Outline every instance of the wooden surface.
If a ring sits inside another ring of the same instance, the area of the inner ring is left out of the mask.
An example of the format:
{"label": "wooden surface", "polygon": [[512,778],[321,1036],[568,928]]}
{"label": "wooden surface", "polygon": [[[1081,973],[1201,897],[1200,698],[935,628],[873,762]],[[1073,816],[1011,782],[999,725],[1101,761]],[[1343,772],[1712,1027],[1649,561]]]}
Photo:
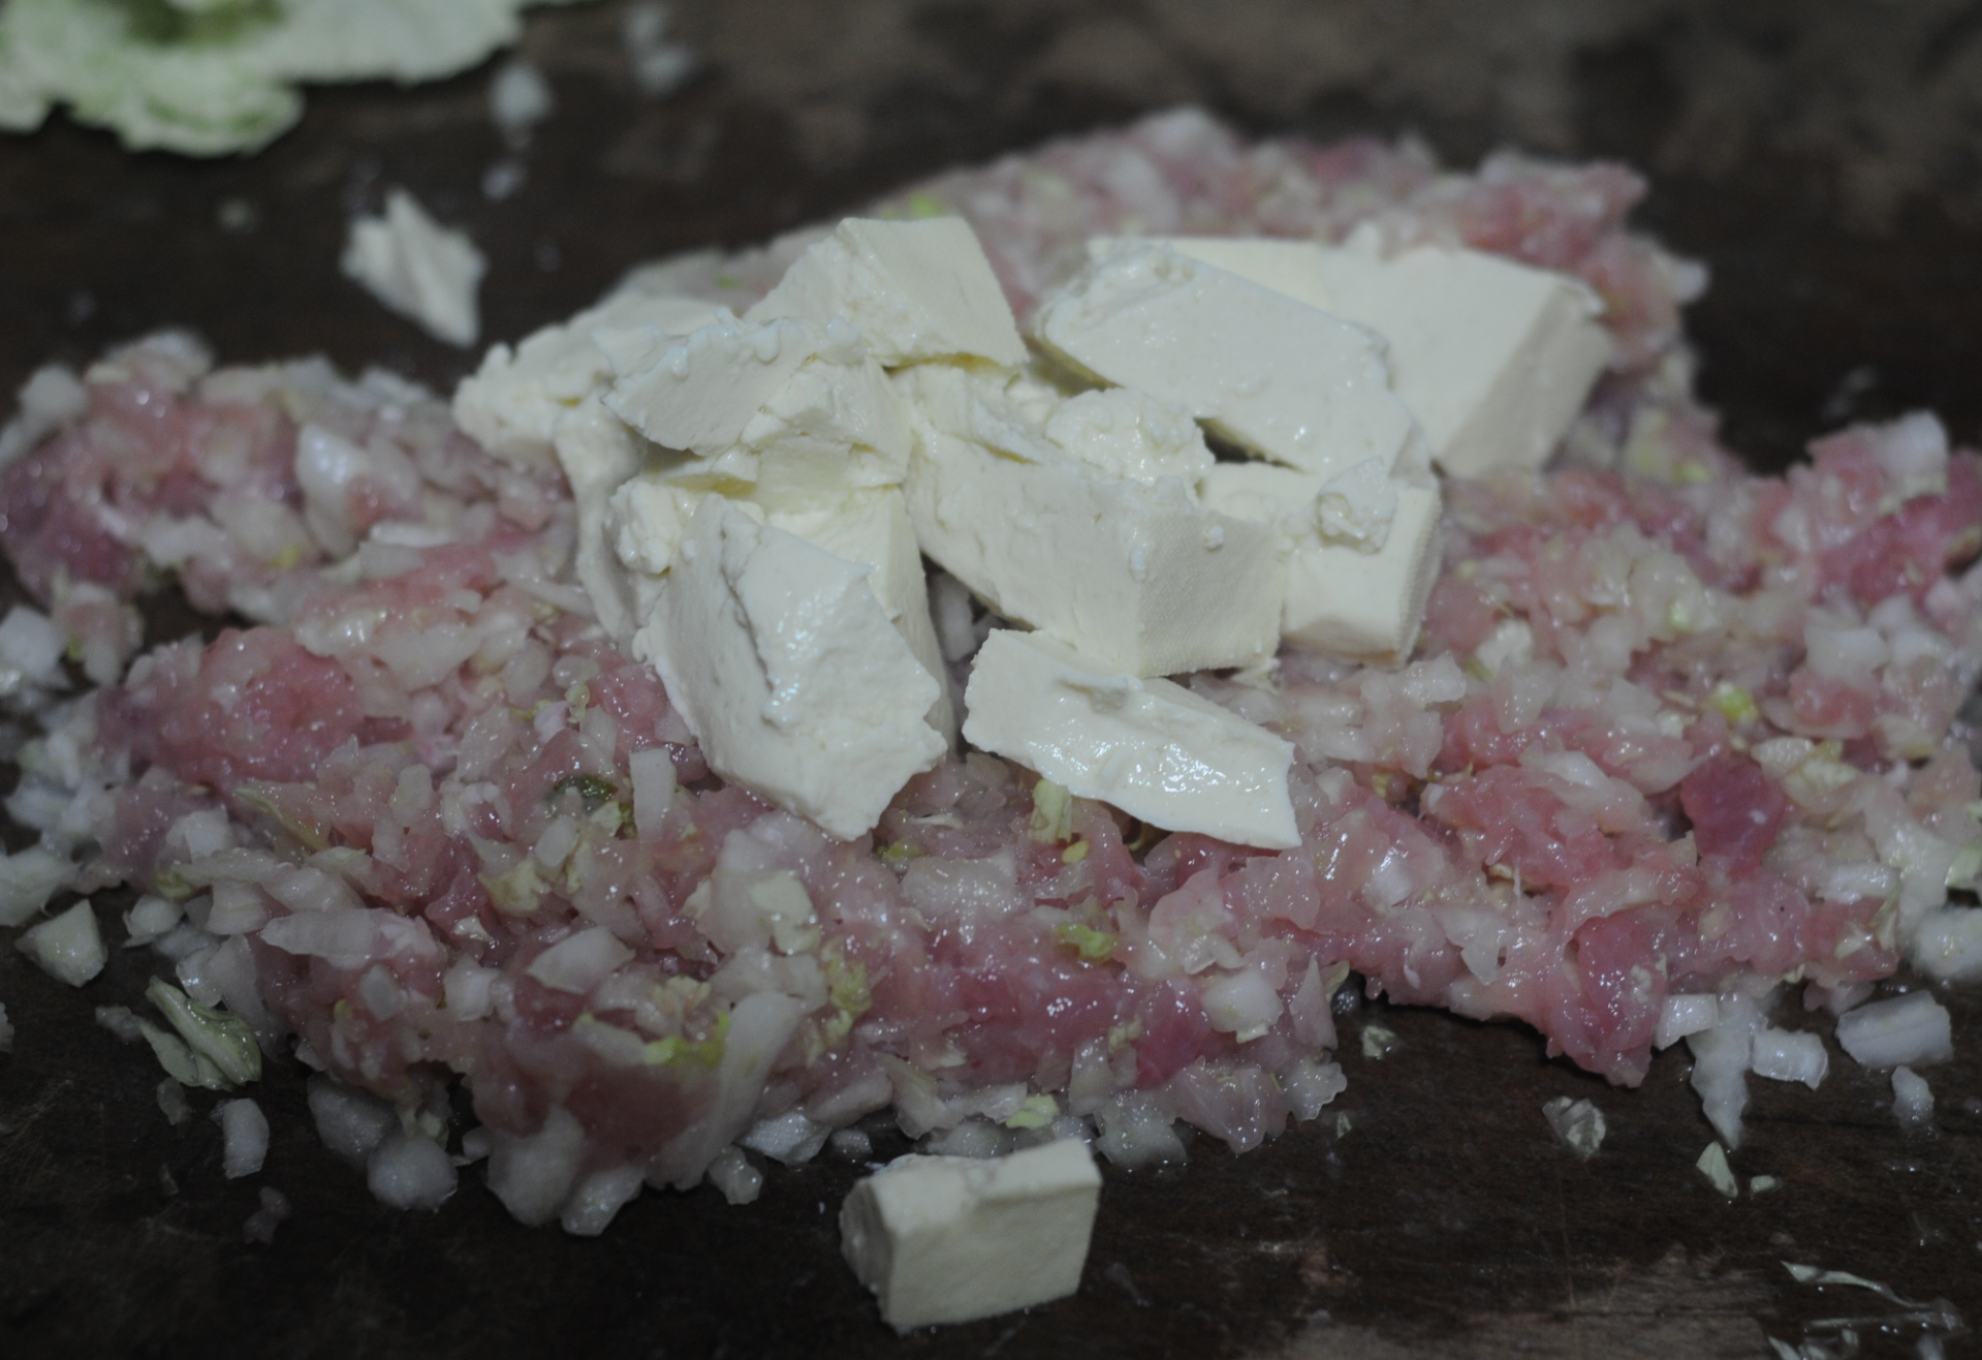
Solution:
{"label": "wooden surface", "polygon": [[[632,262],[701,243],[741,244],[847,207],[912,176],[1192,98],[1258,133],[1418,132],[1457,164],[1508,140],[1555,154],[1622,156],[1658,176],[1638,221],[1715,271],[1690,324],[1730,441],[1761,466],[1778,466],[1828,425],[1932,404],[1972,443],[1982,416],[1982,6],[1752,3],[1190,3],[703,0],[674,11],[704,70],[671,99],[642,100],[628,82],[614,3],[537,15],[525,40],[561,102],[526,154],[523,190],[496,203],[478,185],[504,151],[486,116],[486,70],[428,88],[315,91],[304,126],[255,159],[202,163],[138,155],[61,121],[0,150],[0,389],[52,356],[83,363],[107,344],[164,324],[192,326],[232,361],[322,350],[348,369],[378,363],[448,387],[472,362],[381,310],[335,271],[347,218],[402,182],[489,252],[484,339],[512,338],[585,304]],[[587,1355],[1769,1356],[1769,1339],[1835,1346],[1848,1318],[1864,1355],[1910,1355],[1930,1323],[1951,1355],[1979,1353],[1948,1315],[1982,1326],[1982,997],[1952,991],[1960,1058],[1928,1072],[1939,1103],[1932,1133],[1900,1133],[1885,1080],[1837,1054],[1820,1093],[1758,1081],[1738,1173],[1780,1177],[1780,1190],[1727,1203],[1692,1168],[1710,1136],[1673,1051],[1630,1093],[1544,1058],[1533,1033],[1421,1012],[1369,1010],[1343,1018],[1349,1091],[1318,1120],[1241,1159],[1200,1138],[1182,1169],[1108,1174],[1086,1280],[1077,1298],[1005,1319],[896,1339],[839,1262],[833,1214],[862,1167],[833,1159],[770,1175],[761,1201],[732,1210],[712,1190],[642,1197],[596,1242],[513,1225],[473,1173],[438,1215],[390,1213],[316,1143],[296,1070],[275,1070],[254,1093],[274,1125],[264,1173],[227,1183],[206,1096],[176,1131],[156,1110],[157,1066],[90,1022],[94,1005],[134,1002],[155,961],[121,951],[102,979],[70,992],[0,948],[0,993],[19,1035],[0,1065],[0,1355],[376,1356]],[[1555,1144],[1539,1111],[1557,1094],[1594,1099],[1611,1134],[1587,1164]],[[241,1240],[263,1184],[295,1206],[270,1247]],[[1784,1261],[1853,1272],[1895,1292],[1797,1284]],[[1379,1017],[1402,1041],[1380,1062],[1361,1057],[1360,1028]],[[158,637],[187,624],[161,605]]]}

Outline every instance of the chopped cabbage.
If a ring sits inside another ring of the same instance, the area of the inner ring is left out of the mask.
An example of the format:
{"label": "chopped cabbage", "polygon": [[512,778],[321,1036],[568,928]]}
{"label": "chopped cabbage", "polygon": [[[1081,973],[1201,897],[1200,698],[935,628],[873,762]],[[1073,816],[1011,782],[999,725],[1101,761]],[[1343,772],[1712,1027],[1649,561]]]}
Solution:
{"label": "chopped cabbage", "polygon": [[153,979],[144,993],[178,1032],[176,1037],[140,1020],[141,1030],[168,1073],[186,1085],[222,1090],[256,1080],[261,1076],[261,1052],[251,1030],[243,1020],[192,1001],[182,991],[159,979]]}
{"label": "chopped cabbage", "polygon": [[518,11],[526,5],[569,0],[10,0],[0,11],[0,128],[28,131],[38,126],[55,103],[66,104],[77,121],[114,130],[129,150],[160,148],[192,156],[257,150],[297,122],[303,106],[299,82],[392,79],[404,84],[450,75],[474,65],[519,36]]}

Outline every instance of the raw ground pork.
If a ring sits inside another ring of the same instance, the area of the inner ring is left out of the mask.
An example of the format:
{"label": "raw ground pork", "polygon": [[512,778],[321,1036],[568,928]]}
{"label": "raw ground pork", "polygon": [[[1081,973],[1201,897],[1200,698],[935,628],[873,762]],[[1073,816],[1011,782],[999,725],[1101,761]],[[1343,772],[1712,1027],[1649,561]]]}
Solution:
{"label": "raw ground pork", "polygon": [[[1286,650],[1269,682],[1205,673],[1189,684],[1292,740],[1300,849],[1271,854],[1140,826],[979,752],[950,759],[903,790],[872,837],[846,845],[712,776],[657,678],[605,641],[571,572],[574,514],[560,475],[498,462],[455,429],[442,402],[385,374],[346,382],[318,361],[218,371],[183,337],[140,342],[78,379],[50,369],[29,385],[0,492],[5,547],[101,689],[67,699],[17,673],[15,703],[45,705],[8,810],[67,861],[74,890],[127,881],[147,893],[135,915],[193,997],[244,1017],[263,1043],[398,1106],[405,1130],[380,1146],[452,1139],[445,1088],[457,1076],[471,1094],[493,1187],[519,1218],[596,1232],[641,1187],[715,1181],[742,1199],[755,1177],[736,1145],[785,1161],[813,1156],[832,1131],[883,1108],[942,1149],[993,1151],[1057,1131],[1090,1137],[1123,1162],[1182,1155],[1175,1118],[1246,1150],[1341,1089],[1329,1000],[1352,969],[1374,994],[1532,1024],[1573,1061],[1626,1085],[1642,1079],[1669,998],[1801,982],[1841,1006],[1914,953],[1939,977],[1976,970],[1977,913],[1946,902],[1982,869],[1981,785],[1958,714],[1982,666],[1979,465],[1926,416],[1832,435],[1782,481],[1745,476],[1691,396],[1677,313],[1705,279],[1621,225],[1642,184],[1618,166],[1564,167],[1502,156],[1455,176],[1410,146],[1250,144],[1187,112],[932,181],[879,206],[904,216],[956,210],[974,223],[1021,317],[1098,233],[1239,233],[1462,243],[1580,275],[1604,297],[1619,353],[1552,474],[1447,484],[1446,564],[1415,659],[1396,670]],[[639,272],[628,285],[747,303],[811,237],[732,257],[697,255]],[[138,655],[133,597],[167,576],[234,627]],[[797,882],[817,922],[771,935],[752,898]],[[969,642],[968,604],[938,584],[942,631]]]}

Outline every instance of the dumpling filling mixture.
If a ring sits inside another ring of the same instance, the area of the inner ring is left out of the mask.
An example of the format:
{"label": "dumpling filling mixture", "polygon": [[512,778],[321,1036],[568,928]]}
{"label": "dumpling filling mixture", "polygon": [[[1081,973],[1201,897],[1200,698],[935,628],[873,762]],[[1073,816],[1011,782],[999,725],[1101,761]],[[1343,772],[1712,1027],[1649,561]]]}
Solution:
{"label": "dumpling filling mixture", "polygon": [[[432,1205],[420,1167],[453,1184],[443,1147],[489,1152],[489,1184],[519,1219],[597,1233],[645,1184],[756,1193],[750,1157],[802,1162],[853,1122],[885,1109],[932,1153],[987,1155],[1073,1135],[1122,1165],[1183,1157],[1178,1119],[1245,1151],[1340,1092],[1330,1000],[1353,972],[1373,995],[1532,1024],[1556,1052],[1623,1085],[1643,1079],[1655,1046],[1693,1037],[1715,1123],[1737,1138],[1745,1071],[1809,1076],[1758,1034],[1786,982],[1844,1011],[1908,959],[1936,979],[1982,972],[1982,914],[1947,900],[1982,874],[1982,788],[1959,714],[1982,665],[1982,463],[1926,416],[1827,436],[1782,480],[1746,476],[1692,396],[1677,315],[1705,278],[1621,225],[1642,186],[1626,171],[1495,158],[1467,177],[1390,146],[1244,142],[1188,112],[934,180],[832,230],[641,270],[599,307],[490,356],[448,404],[386,373],[346,381],[319,360],[219,370],[184,336],[149,338],[78,376],[47,369],[28,385],[0,484],[0,541],[43,608],[0,622],[12,704],[40,721],[7,811],[43,842],[6,862],[6,919],[21,925],[58,892],[134,886],[128,930],[172,962],[146,1035],[177,1079],[224,1089],[289,1052],[353,1091],[320,1090],[338,1120],[396,1202]],[[134,599],[168,578],[227,627],[142,652]],[[481,1127],[451,1128],[447,1088],[459,1079]],[[62,645],[98,688],[62,693]]]}

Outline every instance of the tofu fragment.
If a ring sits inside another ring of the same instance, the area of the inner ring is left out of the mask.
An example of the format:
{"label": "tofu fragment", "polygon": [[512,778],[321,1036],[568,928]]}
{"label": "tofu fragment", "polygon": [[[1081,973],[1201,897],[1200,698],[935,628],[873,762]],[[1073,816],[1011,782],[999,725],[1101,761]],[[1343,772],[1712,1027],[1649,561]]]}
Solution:
{"label": "tofu fragment", "polygon": [[[958,735],[947,673],[932,621],[921,554],[900,489],[883,487],[848,490],[834,499],[789,508],[767,509],[753,501],[735,500],[732,504],[756,521],[784,530],[846,561],[874,569],[866,580],[890,621],[937,684],[940,692],[927,717],[950,744]],[[608,606],[599,605],[601,593],[611,602],[625,602],[622,617],[634,620],[624,636],[607,625],[623,648],[629,646],[632,633],[652,611],[688,523],[702,502],[718,493],[697,486],[696,479],[646,473],[622,481],[609,496],[601,535],[611,556],[604,569],[609,579],[603,591],[586,584],[604,623]],[[585,580],[589,538],[581,500],[579,563],[581,580]]]}
{"label": "tofu fragment", "polygon": [[1286,639],[1327,652],[1365,660],[1398,661],[1410,656],[1441,559],[1439,528],[1441,500],[1437,486],[1392,481],[1397,506],[1379,549],[1370,552],[1352,537],[1331,535],[1327,527],[1331,514],[1324,493],[1331,483],[1317,476],[1258,463],[1220,463],[1201,482],[1204,503],[1231,516],[1275,528],[1289,553],[1281,632]]}
{"label": "tofu fragment", "polygon": [[843,1254],[861,1282],[876,1295],[883,1319],[901,1332],[932,1324],[969,1321],[1068,1296],[1077,1291],[1096,1215],[1101,1177],[1084,1143],[1062,1139],[997,1159],[905,1155],[855,1186],[839,1215]]}
{"label": "tofu fragment", "polygon": [[1140,482],[1154,482],[1165,476],[1179,477],[1186,485],[1195,485],[1215,462],[1188,410],[1127,387],[1080,392],[1055,408],[1043,424],[1046,440],[1099,470]]}
{"label": "tofu fragment", "polygon": [[604,400],[608,408],[654,443],[706,457],[719,454],[736,442],[755,415],[802,366],[826,345],[858,344],[849,327],[829,338],[823,327],[785,319],[745,323],[724,312],[715,321],[672,343],[639,344],[636,337],[618,336],[607,348],[617,376]]}
{"label": "tofu fragment", "polygon": [[1064,452],[1028,423],[1019,402],[1005,399],[1000,380],[947,365],[923,365],[896,376],[897,385],[911,394],[917,443],[904,489],[921,549],[1003,616],[1049,633],[1105,669],[1146,676],[1256,664],[1277,651],[1285,569],[1270,530],[1209,509],[1178,476],[1146,482],[1110,474]]}
{"label": "tofu fragment", "polygon": [[1082,797],[1098,799],[1166,830],[1191,831],[1261,848],[1285,849],[1301,843],[1288,789],[1292,744],[1167,680],[1108,673],[1048,637],[996,629],[978,652],[966,694],[965,738],[976,746],[1024,765]]}
{"label": "tofu fragment", "polygon": [[779,284],[745,314],[750,322],[792,317],[821,325],[838,316],[858,327],[877,359],[887,368],[929,359],[969,357],[1012,368],[1026,362],[1026,351],[1008,304],[976,236],[961,218],[938,218],[909,222],[848,218],[830,236],[808,248],[789,268]]}
{"label": "tofu fragment", "polygon": [[682,469],[684,478],[700,477],[709,489],[740,490],[765,504],[800,503],[836,495],[849,487],[897,485],[904,477],[909,445],[907,417],[885,374],[850,325],[836,318],[821,326],[796,321],[740,322],[722,312],[713,323],[684,337],[669,337],[652,328],[596,333],[593,342],[608,355],[617,376],[605,400],[609,408],[653,442],[702,457],[702,467]]}
{"label": "tofu fragment", "polygon": [[352,222],[340,264],[343,273],[369,291],[388,308],[412,320],[436,338],[462,347],[472,344],[480,333],[476,294],[487,260],[463,231],[441,227],[405,189],[395,188],[389,192],[384,217],[359,217]]}
{"label": "tofu fragment", "polygon": [[937,684],[889,619],[865,579],[873,569],[838,557],[784,531],[758,522],[733,502],[711,495],[695,510],[647,623],[633,637],[633,655],[654,664],[714,769],[844,840],[870,831],[893,796],[910,777],[936,764],[947,742],[924,718],[940,696]]}
{"label": "tofu fragment", "polygon": [[565,322],[541,328],[513,347],[501,342],[489,348],[476,372],[457,385],[451,408],[459,426],[497,457],[526,466],[549,462],[557,419],[597,393],[614,378],[614,364],[594,337],[630,334],[681,338],[715,321],[723,309],[699,299],[622,290]]}
{"label": "tofu fragment", "polygon": [[866,582],[915,657],[938,683],[939,693],[926,718],[953,745],[957,736],[957,721],[950,695],[948,673],[934,628],[922,556],[902,492],[894,487],[850,492],[835,504],[771,511],[766,521],[842,558],[874,568]]}
{"label": "tofu fragment", "polygon": [[595,392],[557,417],[552,431],[553,447],[570,485],[577,515],[578,534],[574,571],[592,601],[597,618],[610,636],[623,645],[631,637],[645,611],[616,560],[607,539],[607,514],[612,494],[639,470],[645,456],[643,441],[603,406]]}
{"label": "tofu fragment", "polygon": [[1425,441],[1404,404],[1392,393],[1381,341],[1373,333],[1288,296],[1157,244],[1126,239],[1106,249],[1038,310],[1033,329],[1040,342],[1073,367],[1104,382],[1158,394],[1185,405],[1207,428],[1262,458],[1327,477],[1374,458],[1386,474],[1421,478],[1428,469]]}
{"label": "tofu fragment", "polygon": [[1387,258],[1363,248],[1327,248],[1311,242],[1234,238],[1172,238],[1163,244],[1187,256],[1363,326],[1385,338],[1393,388],[1417,419],[1441,468],[1454,475],[1479,476],[1500,467],[1538,468],[1553,452],[1612,356],[1612,345],[1600,322],[1603,302],[1579,280],[1479,251],[1422,245]]}

